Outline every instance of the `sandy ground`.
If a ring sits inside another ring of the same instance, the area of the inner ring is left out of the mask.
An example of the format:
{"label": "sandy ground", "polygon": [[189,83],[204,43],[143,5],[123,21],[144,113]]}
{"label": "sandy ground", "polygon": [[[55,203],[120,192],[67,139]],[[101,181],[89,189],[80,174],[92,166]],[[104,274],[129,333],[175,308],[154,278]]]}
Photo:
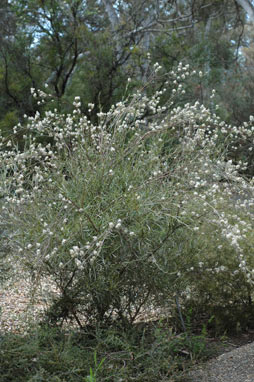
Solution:
{"label": "sandy ground", "polygon": [[[13,332],[15,333],[26,334],[28,328],[37,323],[42,317],[47,305],[48,297],[51,293],[58,294],[51,281],[45,280],[41,283],[41,287],[36,290],[36,293],[32,294],[30,285],[29,278],[23,278],[5,285],[0,290],[0,305],[1,309],[0,318],[0,332]],[[170,313],[169,309],[157,309],[150,307],[142,310],[134,322],[146,322],[156,320],[162,317],[169,317]]]}
{"label": "sandy ground", "polygon": [[1,287],[0,292],[0,305],[1,309],[0,320],[0,331],[5,332],[26,333],[27,329],[34,323],[38,322],[47,306],[46,302],[49,291],[54,291],[52,283],[45,281],[43,282],[41,287],[32,295],[30,285],[28,278],[23,278],[14,282],[10,282]]}

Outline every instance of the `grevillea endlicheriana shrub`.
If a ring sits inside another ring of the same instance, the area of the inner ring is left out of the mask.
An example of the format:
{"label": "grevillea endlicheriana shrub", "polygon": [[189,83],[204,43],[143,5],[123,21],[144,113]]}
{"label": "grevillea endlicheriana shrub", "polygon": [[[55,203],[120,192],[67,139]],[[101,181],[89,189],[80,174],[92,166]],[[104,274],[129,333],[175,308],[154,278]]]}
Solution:
{"label": "grevillea endlicheriana shrub", "polygon": [[[1,177],[0,190],[2,198],[1,219],[8,229],[9,261],[15,264],[15,272],[27,270],[34,283],[48,277],[59,292],[49,299],[47,318],[53,324],[64,318],[74,319],[80,325],[117,321],[124,325],[132,323],[145,307],[173,307],[176,294],[184,307],[192,304],[207,310],[215,306],[223,307],[251,303],[254,278],[254,262],[252,254],[253,208],[253,181],[240,175],[247,165],[239,161],[235,163],[228,159],[228,147],[234,151],[234,142],[253,139],[253,118],[243,126],[238,128],[227,125],[206,107],[197,103],[176,107],[173,102],[175,94],[184,93],[184,79],[191,75],[189,67],[180,64],[174,73],[167,74],[167,83],[174,84],[171,98],[163,105],[160,100],[166,89],[156,91],[149,98],[144,91],[138,91],[131,97],[115,105],[106,113],[98,113],[98,124],[92,124],[87,117],[81,114],[79,97],[75,97],[72,114],[59,114],[56,109],[27,118],[23,126],[15,126],[12,139],[1,138]],[[24,143],[20,149],[15,137],[23,134]],[[44,91],[37,94],[33,88],[34,96],[46,97]]]}

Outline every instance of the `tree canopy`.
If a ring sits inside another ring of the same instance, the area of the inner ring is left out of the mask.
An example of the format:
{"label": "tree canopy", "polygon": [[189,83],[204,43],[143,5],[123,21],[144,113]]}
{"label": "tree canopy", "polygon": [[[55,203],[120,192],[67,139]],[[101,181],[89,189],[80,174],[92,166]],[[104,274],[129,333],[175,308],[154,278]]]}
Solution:
{"label": "tree canopy", "polygon": [[[158,62],[166,71],[170,71],[181,61],[206,74],[202,82],[190,84],[190,88],[186,95],[186,99],[199,99],[206,104],[213,88],[217,90],[216,102],[222,105],[224,117],[238,123],[244,120],[252,107],[252,86],[248,80],[253,71],[250,61],[252,48],[251,40],[254,17],[254,4],[248,0],[126,0],[6,0],[1,2],[0,19],[0,127],[7,132],[26,115],[33,115],[35,111],[35,102],[29,89],[46,89],[55,97],[51,107],[57,106],[68,112],[74,96],[80,95],[82,103],[82,112],[88,114],[88,102],[95,105],[92,113],[95,117],[99,110],[107,111],[112,104],[120,100],[125,92],[127,83],[130,88],[147,85],[149,79],[149,63]],[[231,92],[236,86],[239,90],[239,83],[242,92]],[[46,105],[39,105],[41,109],[45,109]]]}

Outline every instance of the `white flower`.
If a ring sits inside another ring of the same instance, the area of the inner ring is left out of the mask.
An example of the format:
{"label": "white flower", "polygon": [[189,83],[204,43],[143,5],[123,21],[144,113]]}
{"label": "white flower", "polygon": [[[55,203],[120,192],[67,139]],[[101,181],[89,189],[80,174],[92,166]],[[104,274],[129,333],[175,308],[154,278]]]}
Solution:
{"label": "white flower", "polygon": [[77,267],[81,270],[83,269],[82,263],[79,259],[75,259],[75,263]]}

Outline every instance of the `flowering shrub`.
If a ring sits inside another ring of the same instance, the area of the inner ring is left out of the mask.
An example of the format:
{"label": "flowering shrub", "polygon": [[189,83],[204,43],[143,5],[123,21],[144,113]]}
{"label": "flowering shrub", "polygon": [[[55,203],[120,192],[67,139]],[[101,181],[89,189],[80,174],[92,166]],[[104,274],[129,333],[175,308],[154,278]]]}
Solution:
{"label": "flowering shrub", "polygon": [[[118,321],[122,324],[132,323],[144,307],[174,306],[174,296],[181,297],[182,305],[195,304],[208,310],[216,306],[224,307],[251,303],[254,278],[254,262],[252,254],[253,204],[253,181],[238,174],[246,168],[246,163],[229,161],[227,147],[234,151],[234,142],[253,137],[252,119],[240,128],[228,126],[204,106],[197,103],[174,108],[172,99],[185,91],[182,80],[191,75],[187,66],[180,65],[175,72],[170,73],[167,83],[174,83],[172,98],[162,105],[160,100],[167,88],[157,91],[150,97],[140,92],[112,107],[108,113],[98,113],[98,124],[93,124],[81,114],[79,97],[75,98],[72,114],[63,115],[54,110],[27,118],[27,124],[15,126],[13,139],[7,140],[1,137],[1,177],[0,190],[3,200],[1,219],[8,229],[10,253],[9,260],[15,263],[15,269],[29,272],[34,285],[45,277],[50,279],[59,293],[52,295],[46,317],[53,323],[66,318],[74,319],[79,325]],[[24,145],[22,151],[16,143],[15,136],[23,133]],[[40,91],[40,98],[47,95]]]}

